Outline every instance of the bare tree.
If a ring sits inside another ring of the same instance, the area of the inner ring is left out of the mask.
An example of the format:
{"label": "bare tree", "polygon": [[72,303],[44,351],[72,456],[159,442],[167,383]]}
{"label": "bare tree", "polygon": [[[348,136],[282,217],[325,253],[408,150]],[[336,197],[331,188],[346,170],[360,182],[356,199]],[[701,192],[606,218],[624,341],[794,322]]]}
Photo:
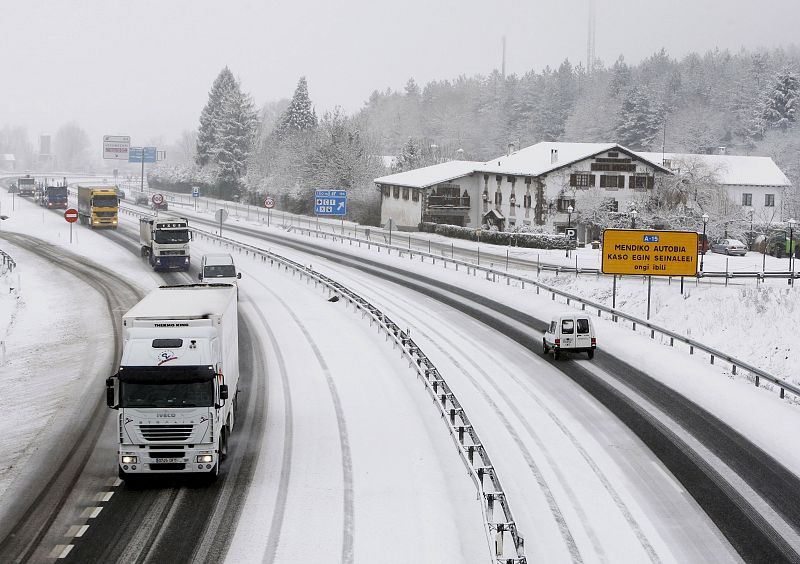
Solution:
{"label": "bare tree", "polygon": [[61,127],[57,132],[54,139],[54,148],[57,162],[60,167],[69,170],[78,170],[87,166],[89,158],[87,152],[90,143],[88,136],[84,130],[75,122],[69,122]]}

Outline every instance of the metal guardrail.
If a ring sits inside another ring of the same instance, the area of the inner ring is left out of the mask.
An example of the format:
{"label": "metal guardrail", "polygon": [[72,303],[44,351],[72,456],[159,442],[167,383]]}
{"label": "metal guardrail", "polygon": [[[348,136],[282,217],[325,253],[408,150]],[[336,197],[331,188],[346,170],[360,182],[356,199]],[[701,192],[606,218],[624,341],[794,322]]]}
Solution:
{"label": "metal guardrail", "polygon": [[[370,241],[335,233],[331,233],[295,226],[291,230],[305,232],[326,238],[330,236],[334,241],[338,238],[343,241],[348,240],[359,245],[376,246],[379,252],[384,248],[389,254],[395,250],[399,255],[408,254],[413,259],[414,255],[431,258],[435,265],[436,260],[441,260],[446,265],[451,262],[458,271],[460,265],[465,267],[468,275],[471,270],[474,276],[478,271],[484,272],[488,280],[495,281],[505,278],[508,285],[513,280],[519,282],[524,290],[526,283],[535,286],[538,295],[542,290],[552,294],[552,300],[559,296],[565,299],[567,306],[576,301],[584,311],[587,307],[597,310],[598,317],[605,313],[615,322],[622,319],[630,322],[635,332],[637,325],[650,329],[651,339],[655,338],[656,333],[669,338],[671,347],[677,341],[688,345],[690,354],[694,354],[695,349],[709,355],[711,365],[718,359],[730,363],[733,375],[737,374],[738,369],[747,370],[754,378],[754,384],[759,387],[761,378],[778,386],[780,390],[780,397],[784,398],[787,390],[800,400],[800,387],[724,352],[637,317],[577,296],[523,276],[442,255]],[[588,272],[590,269],[579,269],[579,272]],[[597,269],[591,269],[593,273],[597,274]]]}
{"label": "metal guardrail", "polygon": [[[484,520],[485,533],[492,561],[498,564],[526,564],[523,536],[519,532],[495,468],[468,416],[450,387],[435,365],[412,339],[382,311],[345,286],[301,264],[264,249],[194,228],[190,228],[194,234],[236,249],[248,256],[252,255],[296,273],[327,289],[330,298],[335,296],[362,313],[362,317],[369,317],[371,327],[374,323],[392,342],[394,347],[401,348],[401,356],[406,359],[421,380],[447,426],[449,434],[476,487]],[[123,207],[122,211],[141,218],[149,215]],[[514,556],[507,557],[505,547],[508,540],[512,543]]]}

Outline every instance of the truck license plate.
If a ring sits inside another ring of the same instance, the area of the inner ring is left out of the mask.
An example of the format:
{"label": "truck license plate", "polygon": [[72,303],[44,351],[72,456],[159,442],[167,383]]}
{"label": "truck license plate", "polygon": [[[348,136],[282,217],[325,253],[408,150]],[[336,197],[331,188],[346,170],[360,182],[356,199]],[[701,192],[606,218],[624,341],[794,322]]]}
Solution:
{"label": "truck license plate", "polygon": [[156,458],[155,461],[157,463],[178,463],[183,462],[183,458]]}

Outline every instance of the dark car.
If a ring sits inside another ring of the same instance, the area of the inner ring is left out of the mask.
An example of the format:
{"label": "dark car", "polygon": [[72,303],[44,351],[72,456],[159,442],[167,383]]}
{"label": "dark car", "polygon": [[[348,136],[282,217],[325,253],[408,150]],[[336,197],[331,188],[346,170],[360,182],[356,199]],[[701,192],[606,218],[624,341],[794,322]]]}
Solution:
{"label": "dark car", "polygon": [[145,206],[149,204],[149,198],[145,195],[143,194],[136,197],[135,202],[136,205],[143,205]]}
{"label": "dark car", "polygon": [[152,209],[155,210],[159,210],[163,211],[168,210],[168,205],[166,201],[163,201],[159,204],[152,203]]}
{"label": "dark car", "polygon": [[734,239],[724,239],[716,243],[711,245],[711,251],[715,253],[730,255],[744,256],[747,252],[747,248],[741,241]]}

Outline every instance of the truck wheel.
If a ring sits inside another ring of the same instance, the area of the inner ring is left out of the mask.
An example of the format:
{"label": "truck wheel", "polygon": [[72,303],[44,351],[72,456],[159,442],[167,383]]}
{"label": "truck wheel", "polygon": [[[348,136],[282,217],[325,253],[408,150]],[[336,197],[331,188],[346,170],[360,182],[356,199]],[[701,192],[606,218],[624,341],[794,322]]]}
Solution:
{"label": "truck wheel", "polygon": [[543,350],[543,354],[545,354],[545,355],[549,353],[549,350],[546,342],[543,338],[542,344]]}
{"label": "truck wheel", "polygon": [[560,356],[560,352],[559,349],[555,348],[553,350],[553,356],[554,360],[559,360]]}
{"label": "truck wheel", "polygon": [[228,427],[229,426],[225,425],[222,430],[220,438],[219,451],[219,461],[226,460],[228,453]]}
{"label": "truck wheel", "polygon": [[587,354],[589,359],[593,359],[594,355],[594,350],[590,350],[586,352],[588,353]]}

